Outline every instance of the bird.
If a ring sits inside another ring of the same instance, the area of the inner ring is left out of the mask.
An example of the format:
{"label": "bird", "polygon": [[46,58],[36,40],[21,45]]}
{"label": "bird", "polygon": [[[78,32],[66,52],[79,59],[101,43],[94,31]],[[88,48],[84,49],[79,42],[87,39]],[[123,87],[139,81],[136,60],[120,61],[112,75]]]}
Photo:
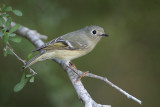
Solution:
{"label": "bird", "polygon": [[85,55],[92,51],[96,45],[101,39],[102,37],[106,37],[109,35],[105,33],[103,28],[99,26],[93,25],[89,25],[91,26],[87,26],[79,30],[74,31],[63,35],[55,39],[54,39],[47,43],[43,45],[42,46],[35,49],[34,52],[36,51],[40,51],[41,53],[38,55],[29,60],[24,66],[24,69],[28,67],[29,67],[35,63],[39,61],[43,61],[47,59],[58,59],[63,61],[67,64],[69,64],[71,61],[72,60]]}

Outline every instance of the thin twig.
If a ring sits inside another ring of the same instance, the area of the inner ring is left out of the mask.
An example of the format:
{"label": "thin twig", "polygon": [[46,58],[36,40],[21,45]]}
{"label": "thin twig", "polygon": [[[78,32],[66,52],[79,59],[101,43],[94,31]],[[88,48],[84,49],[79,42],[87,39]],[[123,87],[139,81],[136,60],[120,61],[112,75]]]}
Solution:
{"label": "thin twig", "polygon": [[31,73],[33,73],[33,75],[37,74],[32,68],[28,67]]}
{"label": "thin twig", "polygon": [[86,77],[90,77],[102,80],[104,81],[111,86],[123,94],[128,98],[133,100],[139,103],[140,104],[142,104],[141,100],[140,100],[133,96],[128,93],[114,84],[105,77],[103,77],[90,73],[86,73],[85,77],[86,75]]}
{"label": "thin twig", "polygon": [[[5,47],[6,51],[8,49],[15,55],[13,56],[17,56],[15,57],[22,62],[23,62],[24,66],[26,63],[26,61],[21,58],[14,52],[12,48],[7,45],[6,44],[6,49]],[[33,75],[37,74],[34,70],[29,67],[30,72],[34,74]]]}
{"label": "thin twig", "polygon": [[79,70],[77,70],[71,66],[70,67],[70,68],[73,72],[73,69],[75,73],[79,75],[78,76],[76,80],[77,81],[78,81],[83,77],[88,77],[95,78],[101,80],[102,80],[117,90],[123,94],[129,99],[131,99],[139,103],[140,104],[142,104],[141,100],[140,100],[133,96],[128,93],[114,84],[105,77],[100,76],[90,73],[88,72],[90,71],[84,72],[83,72]]}
{"label": "thin twig", "polygon": [[10,48],[7,44],[6,47],[6,49],[9,49],[17,58],[19,60],[22,62],[24,63],[22,64],[25,64],[25,60],[21,59],[13,50],[14,49]]}

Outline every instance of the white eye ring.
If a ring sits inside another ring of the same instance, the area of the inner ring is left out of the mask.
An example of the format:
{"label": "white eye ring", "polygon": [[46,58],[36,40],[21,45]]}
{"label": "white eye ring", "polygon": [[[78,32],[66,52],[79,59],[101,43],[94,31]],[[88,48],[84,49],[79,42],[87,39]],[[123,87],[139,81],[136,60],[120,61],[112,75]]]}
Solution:
{"label": "white eye ring", "polygon": [[93,34],[95,35],[97,33],[96,30],[93,30],[92,33]]}

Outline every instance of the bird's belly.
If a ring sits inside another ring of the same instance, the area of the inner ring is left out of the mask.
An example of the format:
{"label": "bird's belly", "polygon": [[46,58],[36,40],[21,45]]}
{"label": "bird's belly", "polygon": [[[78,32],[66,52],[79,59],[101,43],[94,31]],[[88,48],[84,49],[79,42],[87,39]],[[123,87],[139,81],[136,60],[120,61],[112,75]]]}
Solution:
{"label": "bird's belly", "polygon": [[55,53],[54,57],[55,56],[57,58],[64,60],[71,60],[77,58],[86,54],[86,52],[81,50],[56,50]]}
{"label": "bird's belly", "polygon": [[79,57],[84,55],[88,53],[88,52],[81,50],[55,50],[51,52],[47,52],[46,55],[47,58],[44,59],[52,59],[57,58],[63,60],[71,60]]}

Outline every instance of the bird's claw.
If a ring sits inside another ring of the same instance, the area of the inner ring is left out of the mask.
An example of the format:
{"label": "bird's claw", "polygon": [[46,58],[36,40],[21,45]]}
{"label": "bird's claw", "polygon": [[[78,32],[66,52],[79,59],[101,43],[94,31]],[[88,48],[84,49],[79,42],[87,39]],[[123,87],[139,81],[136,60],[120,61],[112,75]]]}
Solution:
{"label": "bird's claw", "polygon": [[80,75],[79,76],[76,81],[77,82],[81,80],[81,78],[86,76],[89,71],[85,71],[87,72],[84,72]]}

